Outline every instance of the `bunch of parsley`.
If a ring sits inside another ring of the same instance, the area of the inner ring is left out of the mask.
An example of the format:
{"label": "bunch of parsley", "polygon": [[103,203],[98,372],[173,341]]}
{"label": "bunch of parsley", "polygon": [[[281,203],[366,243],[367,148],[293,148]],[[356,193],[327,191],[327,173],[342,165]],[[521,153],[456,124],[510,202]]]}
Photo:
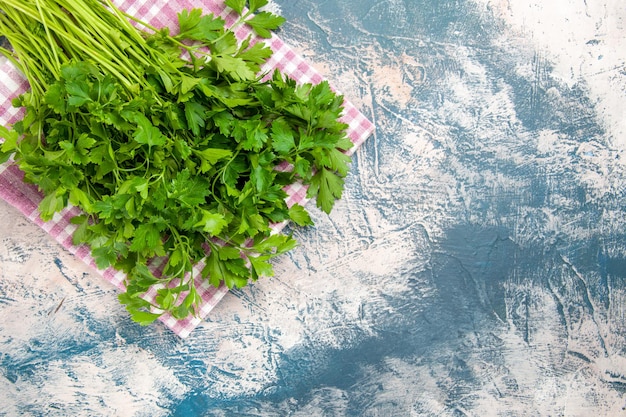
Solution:
{"label": "bunch of parsley", "polygon": [[[300,205],[287,206],[285,187],[298,181],[308,185],[308,197],[315,197],[320,208],[329,213],[342,190],[350,159],[343,153],[353,145],[345,133],[347,126],[340,122],[343,98],[332,91],[327,83],[301,85],[277,71],[272,74],[258,73],[273,51],[263,43],[249,38],[238,42],[234,29],[247,23],[259,37],[268,38],[285,20],[267,11],[259,11],[268,0],[226,0],[226,5],[238,13],[239,19],[229,28],[223,19],[195,8],[178,14],[179,32],[171,35],[168,29],[152,27],[115,7],[109,0],[0,0],[0,29],[12,48],[0,50],[25,74],[32,88],[13,102],[25,110],[23,118],[9,129],[0,126],[0,135],[5,139],[0,149],[0,163],[13,157],[28,182],[36,184],[45,196],[38,207],[44,221],[71,204],[83,211],[71,221],[78,226],[73,236],[75,244],[88,244],[98,268],[113,267],[126,272],[125,292],[119,297],[135,321],[147,325],[166,311],[180,319],[196,313],[202,300],[194,280],[194,265],[203,264],[200,276],[215,286],[242,287],[252,280],[274,274],[270,259],[292,249],[297,243],[291,236],[273,233],[271,226],[288,220],[300,226],[313,224],[308,212]],[[155,302],[148,301],[144,295],[151,288],[158,288]]]}

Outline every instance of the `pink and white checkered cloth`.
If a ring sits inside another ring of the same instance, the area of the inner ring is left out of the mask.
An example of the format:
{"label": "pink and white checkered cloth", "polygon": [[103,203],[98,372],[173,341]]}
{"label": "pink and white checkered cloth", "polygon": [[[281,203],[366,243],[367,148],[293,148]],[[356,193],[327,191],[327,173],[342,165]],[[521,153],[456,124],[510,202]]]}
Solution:
{"label": "pink and white checkered cloth", "polygon": [[[28,218],[47,232],[64,247],[80,259],[97,270],[89,249],[86,245],[76,246],[72,244],[72,235],[76,227],[69,220],[80,212],[76,207],[70,207],[55,215],[51,221],[45,222],[40,219],[37,208],[42,196],[34,185],[23,183],[23,173],[10,162],[0,165],[0,197],[16,208]],[[201,8],[207,13],[221,15],[231,25],[236,16],[219,0],[113,0],[121,9],[157,27],[169,26],[172,31],[177,30],[177,13],[184,9]],[[274,55],[262,70],[269,71],[278,68],[299,82],[319,83],[323,79],[321,75],[280,39],[275,36],[265,42],[273,49]],[[27,81],[6,59],[0,66],[0,123],[6,126],[15,122],[21,117],[20,109],[16,109],[11,106],[11,99],[24,92],[29,88]],[[164,315],[159,319],[175,333],[183,338],[187,337],[227,293],[228,289],[223,285],[216,289],[205,281],[196,283],[203,300],[198,317],[192,317],[182,320],[178,320],[169,315]],[[348,135],[355,145],[352,152],[374,132],[373,124],[346,99],[342,121],[349,125]],[[124,274],[112,268],[98,271],[105,280],[123,290]],[[288,189],[288,203],[306,203],[306,188],[295,184]],[[237,30],[237,35],[241,40],[250,34],[250,28],[243,26]]]}

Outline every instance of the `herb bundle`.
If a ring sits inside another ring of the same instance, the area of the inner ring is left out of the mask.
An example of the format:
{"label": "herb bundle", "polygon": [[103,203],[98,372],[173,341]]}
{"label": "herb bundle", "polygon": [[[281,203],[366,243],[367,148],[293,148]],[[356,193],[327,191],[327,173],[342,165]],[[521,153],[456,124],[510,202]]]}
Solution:
{"label": "herb bundle", "polygon": [[[353,145],[345,133],[347,126],[340,122],[343,98],[332,91],[327,82],[300,85],[282,73],[260,74],[261,68],[273,54],[269,47],[249,37],[239,42],[234,29],[246,23],[260,38],[269,38],[285,19],[261,9],[268,0],[226,0],[226,4],[240,16],[230,28],[221,17],[194,9],[178,13],[179,33],[171,34],[167,28],[156,28],[125,13],[108,0],[0,0],[0,33],[11,43],[11,49],[0,50],[29,79],[30,91],[15,99],[13,105],[24,108],[24,118],[9,128],[1,127],[0,163],[12,158],[25,174],[25,181],[36,184],[44,196],[38,208],[44,221],[71,204],[83,212],[71,220],[77,227],[73,236],[74,244],[88,244],[99,269],[111,266],[126,273],[125,290],[119,297],[135,321],[148,325],[166,311],[180,319],[195,314],[202,300],[195,285],[194,266],[202,263],[201,277],[215,286],[241,287],[261,276],[273,276],[271,259],[294,248],[297,243],[291,236],[272,232],[272,224],[291,221],[300,226],[313,224],[308,212],[300,205],[287,206],[285,188],[299,181],[308,186],[307,194],[327,214],[341,194],[350,159],[344,152]],[[158,288],[154,302],[143,296],[151,288]]]}

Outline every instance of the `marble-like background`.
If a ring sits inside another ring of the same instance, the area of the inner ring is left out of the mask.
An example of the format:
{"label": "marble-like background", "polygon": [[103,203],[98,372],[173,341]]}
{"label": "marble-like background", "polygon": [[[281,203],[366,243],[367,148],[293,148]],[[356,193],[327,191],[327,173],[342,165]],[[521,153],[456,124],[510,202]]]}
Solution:
{"label": "marble-like background", "polygon": [[0,202],[0,416],[626,416],[626,9],[621,0],[327,0],[276,0],[271,4],[289,20],[280,35],[321,71],[377,125],[377,131],[356,154],[344,197],[330,217],[313,210],[316,227],[294,230],[302,245],[275,263],[277,276],[229,295],[185,342],[158,324],[144,329],[130,322],[113,289],[5,203]]}

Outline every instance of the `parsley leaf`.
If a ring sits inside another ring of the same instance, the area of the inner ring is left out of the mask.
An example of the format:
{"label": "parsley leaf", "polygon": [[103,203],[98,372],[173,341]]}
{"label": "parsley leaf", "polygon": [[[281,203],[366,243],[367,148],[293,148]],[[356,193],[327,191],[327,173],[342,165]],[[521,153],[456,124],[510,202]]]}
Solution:
{"label": "parsley leaf", "polygon": [[243,58],[229,55],[213,55],[211,61],[215,66],[218,72],[230,74],[236,81],[250,81],[255,79],[256,75],[246,63]]}
{"label": "parsley leaf", "polygon": [[232,9],[238,14],[241,15],[245,6],[246,2],[245,0],[225,0],[225,4]]}
{"label": "parsley leaf", "polygon": [[202,15],[202,9],[195,9],[189,10],[184,10],[178,13],[179,33],[176,37],[178,39],[186,39],[200,41],[212,41],[218,38],[223,32],[225,23],[223,19],[216,17],[212,14],[208,15]]}
{"label": "parsley leaf", "polygon": [[266,6],[268,4],[268,0],[249,0],[249,7],[251,12],[255,12],[256,11],[262,7]]}
{"label": "parsley leaf", "polygon": [[272,136],[271,135],[273,149],[280,154],[289,154],[295,147],[295,140],[294,133],[287,122],[283,119],[279,119],[274,121],[271,128]]}
{"label": "parsley leaf", "polygon": [[310,186],[307,191],[307,197],[317,197],[317,206],[321,208],[325,213],[330,213],[334,204],[335,200],[341,198],[344,182],[342,178],[326,168],[322,168],[311,178]]}
{"label": "parsley leaf", "polygon": [[271,38],[271,31],[276,29],[280,27],[285,21],[283,17],[275,15],[269,12],[264,11],[257,14],[252,18],[246,21],[247,24],[252,27],[259,36],[263,38]]}
{"label": "parsley leaf", "polygon": [[197,227],[201,227],[203,231],[207,233],[211,236],[218,236],[224,228],[229,223],[225,220],[224,216],[218,213],[213,213],[207,210],[202,210],[202,219],[193,226]]}
{"label": "parsley leaf", "polygon": [[151,147],[154,146],[160,146],[164,145],[167,139],[156,126],[153,125],[147,118],[142,116],[143,117],[136,117],[137,126],[133,138],[137,143],[142,144],[146,144]]}
{"label": "parsley leaf", "polygon": [[293,222],[299,226],[304,226],[313,225],[313,222],[309,214],[304,207],[298,204],[294,204],[288,211],[289,217]]}

